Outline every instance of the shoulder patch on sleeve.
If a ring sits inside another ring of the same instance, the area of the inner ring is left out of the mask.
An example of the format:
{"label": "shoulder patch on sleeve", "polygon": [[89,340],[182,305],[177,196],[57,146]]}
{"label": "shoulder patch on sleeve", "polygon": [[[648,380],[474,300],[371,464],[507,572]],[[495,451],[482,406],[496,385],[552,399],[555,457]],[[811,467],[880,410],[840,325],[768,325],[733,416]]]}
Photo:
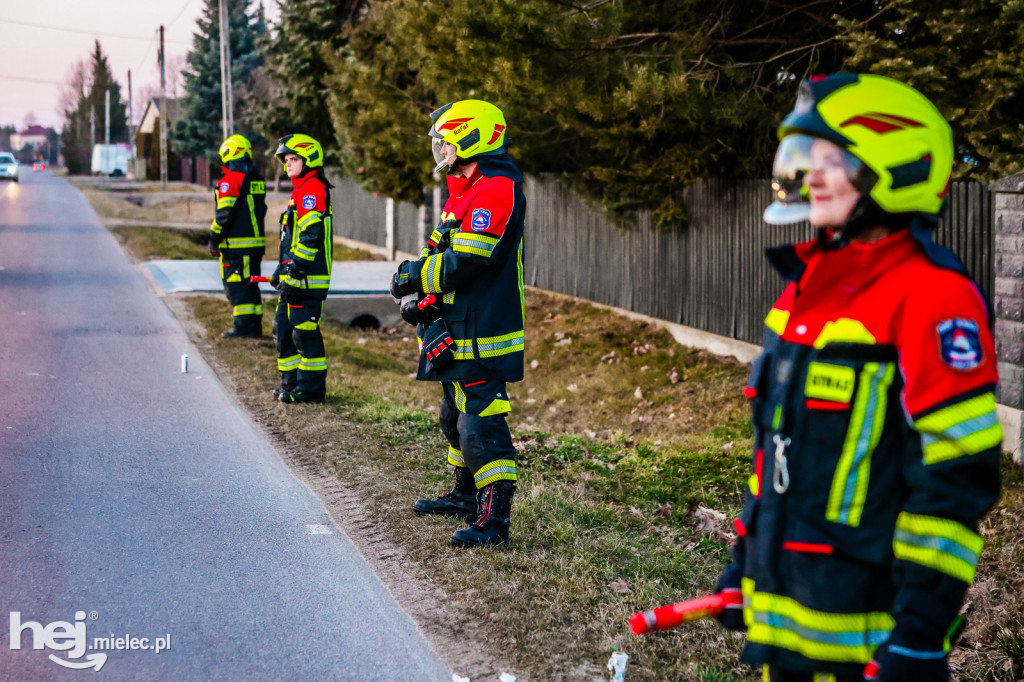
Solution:
{"label": "shoulder patch on sleeve", "polygon": [[487,209],[481,208],[477,208],[472,211],[471,226],[474,231],[485,231],[490,227],[491,219],[491,212]]}
{"label": "shoulder patch on sleeve", "polygon": [[960,370],[970,370],[980,365],[983,360],[983,354],[979,336],[978,324],[974,320],[959,318],[943,320],[935,327],[939,337],[940,353],[943,361],[952,368]]}
{"label": "shoulder patch on sleeve", "polygon": [[229,192],[230,186],[228,182],[222,182],[220,185],[220,190],[221,194]]}
{"label": "shoulder patch on sleeve", "polygon": [[316,198],[312,195],[305,195],[302,199],[302,208],[309,210],[314,209],[316,205]]}

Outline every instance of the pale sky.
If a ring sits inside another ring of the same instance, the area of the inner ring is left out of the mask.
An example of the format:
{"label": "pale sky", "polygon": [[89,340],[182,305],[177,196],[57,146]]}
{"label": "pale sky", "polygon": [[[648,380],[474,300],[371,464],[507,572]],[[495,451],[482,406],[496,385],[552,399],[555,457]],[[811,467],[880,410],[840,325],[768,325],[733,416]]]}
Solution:
{"label": "pale sky", "polygon": [[[32,114],[38,124],[60,129],[63,118],[58,105],[60,85],[66,83],[72,64],[81,59],[89,59],[95,38],[99,40],[126,103],[128,98],[127,73],[131,69],[135,118],[139,117],[144,106],[139,96],[158,92],[160,73],[157,63],[158,31],[161,22],[165,27],[165,46],[168,65],[181,68],[206,0],[0,0],[0,125],[14,124],[19,130],[25,127],[26,117]],[[265,13],[271,23],[279,14],[276,0],[264,0]]]}

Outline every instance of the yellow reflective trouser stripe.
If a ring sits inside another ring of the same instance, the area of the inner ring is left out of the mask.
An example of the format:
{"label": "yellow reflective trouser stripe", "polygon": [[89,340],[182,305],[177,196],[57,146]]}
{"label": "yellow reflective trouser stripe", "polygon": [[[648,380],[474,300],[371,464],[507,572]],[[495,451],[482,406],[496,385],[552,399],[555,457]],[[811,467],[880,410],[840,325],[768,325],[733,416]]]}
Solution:
{"label": "yellow reflective trouser stripe", "polygon": [[262,315],[263,309],[261,304],[244,304],[244,305],[233,306],[233,316],[237,317],[251,315]]}
{"label": "yellow reflective trouser stripe", "polygon": [[901,512],[897,520],[893,544],[894,553],[896,558],[928,567],[971,584],[975,576],[977,563],[984,544],[982,537],[960,523],[947,519]]}
{"label": "yellow reflective trouser stripe", "polygon": [[466,413],[466,396],[464,391],[458,382],[453,382],[453,387],[455,395],[455,404],[458,411],[462,413]]}
{"label": "yellow reflective trouser stripe", "polygon": [[316,330],[319,325],[318,321],[310,320],[299,324],[294,327],[295,329],[304,330]]}
{"label": "yellow reflective trouser stripe", "polygon": [[835,662],[866,663],[870,661],[875,649],[889,637],[894,626],[894,620],[888,612],[851,613],[830,613],[813,610],[803,606],[790,597],[756,592],[753,579],[744,578],[741,585],[744,598],[744,619],[748,629],[747,637],[749,641],[793,651],[812,659]]}
{"label": "yellow reflective trouser stripe", "polygon": [[506,400],[494,399],[484,410],[479,413],[480,417],[492,416],[501,414],[505,414],[511,411],[510,402]]}
{"label": "yellow reflective trouser stripe", "polygon": [[228,248],[250,248],[265,247],[265,239],[260,237],[252,238],[232,238],[230,237],[225,240],[225,246]]}
{"label": "yellow reflective trouser stripe", "polygon": [[226,197],[224,198],[218,199],[216,206],[217,209],[220,209],[234,206],[236,202],[236,197]]}
{"label": "yellow reflective trouser stripe", "polygon": [[210,231],[217,235],[221,234],[222,230],[221,226],[214,220],[209,227]]}
{"label": "yellow reflective trouser stripe", "polygon": [[502,459],[487,463],[478,470],[474,477],[475,482],[478,489],[500,480],[504,480],[517,481],[516,465],[513,460]]}
{"label": "yellow reflective trouser stripe", "polygon": [[858,391],[840,458],[833,479],[826,510],[826,518],[830,521],[859,527],[867,494],[872,456],[878,444],[885,422],[888,391],[895,376],[895,364],[867,363],[860,374]]}
{"label": "yellow reflective trouser stripe", "polygon": [[283,372],[298,369],[300,361],[300,357],[298,354],[284,358],[278,358],[278,369]]}
{"label": "yellow reflective trouser stripe", "polygon": [[441,293],[441,284],[442,254],[436,254],[428,257],[421,268],[420,278],[422,287],[425,293]]}
{"label": "yellow reflective trouser stripe", "polygon": [[768,314],[765,319],[766,326],[774,332],[780,335],[784,333],[787,324],[790,316],[789,311],[784,311],[779,309],[773,308]]}
{"label": "yellow reflective trouser stripe", "polygon": [[327,368],[326,357],[310,358],[301,357],[298,368],[304,371],[326,371]]}
{"label": "yellow reflective trouser stripe", "polygon": [[449,445],[448,456],[448,463],[458,467],[466,467],[465,462],[461,450],[454,448],[454,446]]}
{"label": "yellow reflective trouser stripe", "polygon": [[986,393],[940,410],[916,421],[913,426],[921,434],[924,463],[930,465],[968,455],[976,454],[1001,444],[1003,433],[996,415],[994,394]]}

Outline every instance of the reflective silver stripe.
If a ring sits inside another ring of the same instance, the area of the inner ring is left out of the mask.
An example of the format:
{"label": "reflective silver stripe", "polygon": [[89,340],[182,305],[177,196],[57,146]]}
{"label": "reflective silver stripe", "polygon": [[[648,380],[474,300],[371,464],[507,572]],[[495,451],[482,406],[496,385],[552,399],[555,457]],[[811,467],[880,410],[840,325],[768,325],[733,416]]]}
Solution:
{"label": "reflective silver stripe", "polygon": [[299,220],[298,225],[299,229],[303,229],[310,224],[318,220],[322,220],[322,213],[315,211],[311,211],[303,215],[303,217]]}

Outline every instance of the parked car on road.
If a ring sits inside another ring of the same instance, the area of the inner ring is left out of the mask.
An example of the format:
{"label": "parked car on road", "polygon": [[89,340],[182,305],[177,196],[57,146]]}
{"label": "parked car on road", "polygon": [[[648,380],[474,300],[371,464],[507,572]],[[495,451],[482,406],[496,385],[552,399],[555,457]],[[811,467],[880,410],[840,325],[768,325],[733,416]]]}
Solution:
{"label": "parked car on road", "polygon": [[18,180],[18,163],[12,154],[8,153],[0,153],[0,179],[11,179],[17,182]]}

